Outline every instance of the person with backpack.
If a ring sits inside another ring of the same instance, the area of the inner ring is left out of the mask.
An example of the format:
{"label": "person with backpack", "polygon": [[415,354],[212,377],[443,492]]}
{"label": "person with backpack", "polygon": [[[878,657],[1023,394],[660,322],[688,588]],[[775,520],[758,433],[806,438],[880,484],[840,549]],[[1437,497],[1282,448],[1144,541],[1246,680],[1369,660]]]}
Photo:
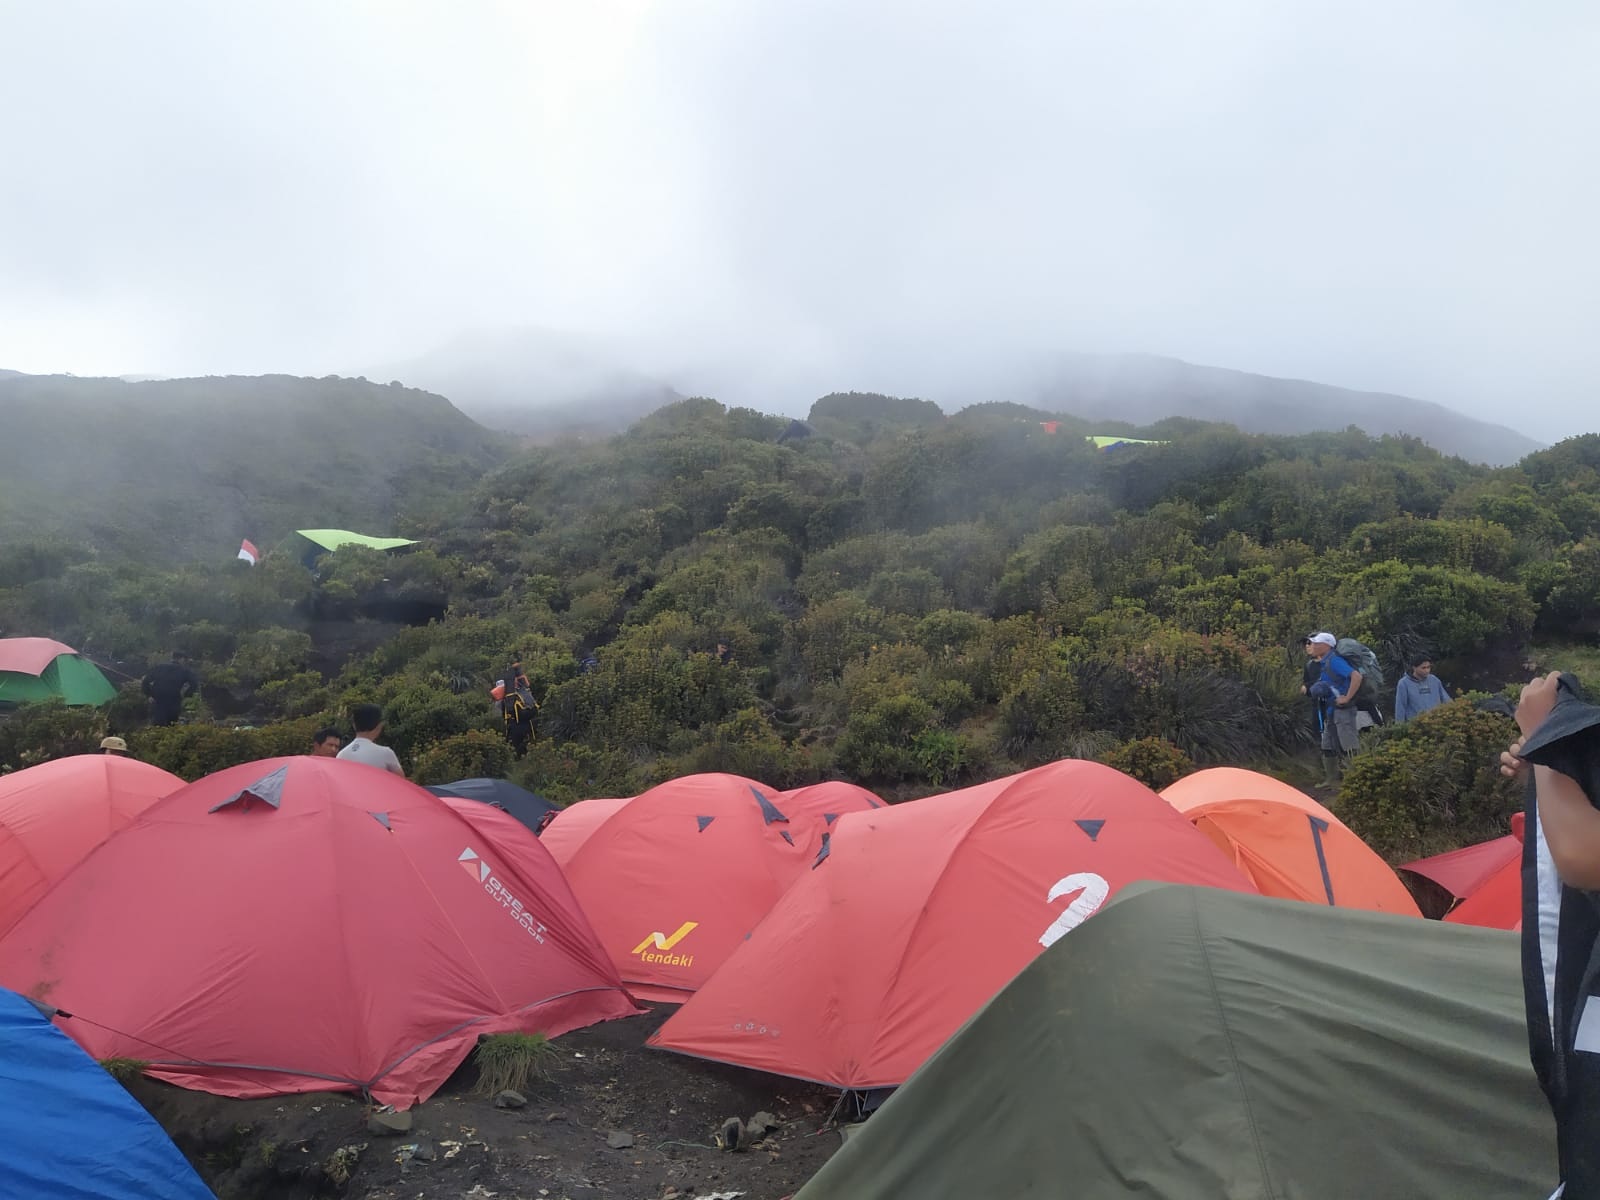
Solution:
{"label": "person with backpack", "polygon": [[152,725],[165,726],[175,724],[179,718],[184,700],[198,691],[199,680],[190,668],[188,655],[180,651],[174,651],[170,662],[158,664],[145,675],[141,685],[143,694],[150,700],[150,720]]}
{"label": "person with backpack", "polygon": [[1363,672],[1335,650],[1339,641],[1329,632],[1321,631],[1310,636],[1307,642],[1308,649],[1321,666],[1320,683],[1328,684],[1329,694],[1324,702],[1321,747],[1324,763],[1323,787],[1335,787],[1340,782],[1345,761],[1358,750],[1357,696],[1364,682]]}
{"label": "person with backpack", "polygon": [[509,682],[500,679],[491,693],[495,698],[504,733],[518,760],[525,757],[534,732],[534,722],[538,706],[531,693],[531,686],[520,663],[512,663]]}

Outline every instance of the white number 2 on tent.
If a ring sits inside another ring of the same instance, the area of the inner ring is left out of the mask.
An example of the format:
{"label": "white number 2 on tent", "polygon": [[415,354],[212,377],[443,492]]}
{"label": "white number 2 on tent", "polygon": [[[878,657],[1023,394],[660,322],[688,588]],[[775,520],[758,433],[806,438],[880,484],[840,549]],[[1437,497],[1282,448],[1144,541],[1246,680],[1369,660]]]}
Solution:
{"label": "white number 2 on tent", "polygon": [[1038,939],[1041,946],[1048,948],[1098,910],[1108,896],[1110,889],[1108,882],[1100,875],[1090,872],[1070,874],[1056,882],[1049,891],[1047,898],[1051,903],[1074,892],[1080,893]]}

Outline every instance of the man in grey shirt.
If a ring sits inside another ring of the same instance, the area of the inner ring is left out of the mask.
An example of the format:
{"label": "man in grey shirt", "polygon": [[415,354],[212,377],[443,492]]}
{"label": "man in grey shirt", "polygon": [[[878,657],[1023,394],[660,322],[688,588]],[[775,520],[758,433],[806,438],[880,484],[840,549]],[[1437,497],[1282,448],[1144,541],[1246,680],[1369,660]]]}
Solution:
{"label": "man in grey shirt", "polygon": [[383,715],[381,707],[371,704],[358,706],[351,715],[357,733],[351,742],[338,752],[337,758],[360,763],[385,770],[404,778],[404,772],[393,749],[377,744],[376,739],[381,735],[383,728]]}

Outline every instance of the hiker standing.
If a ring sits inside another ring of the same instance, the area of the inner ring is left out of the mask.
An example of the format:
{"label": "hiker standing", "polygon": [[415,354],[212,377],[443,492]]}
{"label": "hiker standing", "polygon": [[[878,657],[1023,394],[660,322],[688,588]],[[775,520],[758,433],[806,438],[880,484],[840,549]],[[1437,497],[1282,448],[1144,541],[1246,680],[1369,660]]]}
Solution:
{"label": "hiker standing", "polygon": [[341,749],[342,735],[339,730],[330,727],[326,727],[316,731],[313,735],[310,756],[331,758],[337,757]]}
{"label": "hiker standing", "polygon": [[1310,703],[1311,723],[1313,730],[1320,735],[1323,726],[1322,713],[1322,699],[1328,689],[1314,690],[1322,677],[1321,661],[1312,653],[1310,637],[1303,639],[1302,648],[1307,657],[1303,666],[1301,694],[1307,696]]}
{"label": "hiker standing", "polygon": [[1424,655],[1418,655],[1412,660],[1405,675],[1400,680],[1396,689],[1394,716],[1397,723],[1404,722],[1433,708],[1450,701],[1451,697],[1441,681],[1432,676],[1432,660]]}
{"label": "hiker standing", "polygon": [[1321,746],[1324,762],[1323,786],[1336,786],[1341,778],[1345,761],[1359,749],[1356,698],[1363,681],[1363,674],[1334,650],[1338,640],[1330,632],[1317,632],[1308,639],[1307,646],[1320,665],[1320,682],[1328,685],[1330,692],[1324,704]]}
{"label": "hiker standing", "polygon": [[388,771],[404,778],[404,772],[394,751],[376,742],[383,729],[383,713],[380,706],[369,704],[356,707],[351,716],[357,735],[335,756],[341,760],[357,762]]}
{"label": "hiker standing", "polygon": [[189,657],[181,651],[174,651],[170,662],[158,664],[145,675],[141,684],[143,694],[150,699],[150,721],[154,726],[167,726],[177,722],[184,699],[197,692],[199,680],[189,666]]}
{"label": "hiker standing", "polygon": [[538,706],[531,693],[531,687],[520,663],[513,663],[509,675],[509,683],[505,680],[498,681],[493,692],[501,719],[504,733],[518,760],[525,757],[534,732],[534,720]]}

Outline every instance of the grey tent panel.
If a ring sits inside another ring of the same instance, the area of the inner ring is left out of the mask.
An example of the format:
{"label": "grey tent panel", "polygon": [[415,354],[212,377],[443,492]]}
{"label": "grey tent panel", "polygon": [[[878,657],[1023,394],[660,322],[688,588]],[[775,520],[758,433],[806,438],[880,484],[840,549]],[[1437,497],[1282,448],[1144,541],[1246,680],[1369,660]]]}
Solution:
{"label": "grey tent panel", "polygon": [[712,816],[696,816],[697,826],[697,832],[702,832],[716,819]]}
{"label": "grey tent panel", "polygon": [[776,822],[787,822],[788,818],[758,789],[752,786],[750,789],[761,808],[764,823],[769,824]]}
{"label": "grey tent panel", "polygon": [[207,811],[213,813],[236,803],[245,803],[252,799],[257,800],[276,809],[280,806],[288,768],[287,764],[278,768],[266,776],[217,804]]}

